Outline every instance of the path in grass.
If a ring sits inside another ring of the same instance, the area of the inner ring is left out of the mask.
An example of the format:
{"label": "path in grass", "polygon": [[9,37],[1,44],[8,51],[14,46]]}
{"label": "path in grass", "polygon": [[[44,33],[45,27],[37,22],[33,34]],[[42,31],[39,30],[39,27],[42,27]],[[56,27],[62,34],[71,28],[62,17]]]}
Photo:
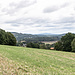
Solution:
{"label": "path in grass", "polygon": [[75,53],[66,52],[56,51],[47,50],[41,49],[25,48],[22,47],[4,46],[1,45],[0,48],[0,54],[2,54],[2,55],[10,60],[12,60],[14,63],[13,62],[13,66],[15,62],[15,65],[17,65],[13,68],[16,68],[16,71],[14,71],[19,73],[18,75],[20,75],[21,72],[22,75],[23,75],[23,73],[27,75],[27,74],[30,75],[30,74],[33,75],[75,75]]}

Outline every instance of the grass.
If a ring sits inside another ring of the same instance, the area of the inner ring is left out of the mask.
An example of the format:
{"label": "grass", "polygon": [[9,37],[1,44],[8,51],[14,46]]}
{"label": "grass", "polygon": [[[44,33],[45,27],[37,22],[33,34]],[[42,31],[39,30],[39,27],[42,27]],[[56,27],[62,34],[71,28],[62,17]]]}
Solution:
{"label": "grass", "polygon": [[75,53],[68,52],[56,51],[48,50],[40,49],[26,48],[22,47],[8,46],[0,45],[0,75],[75,75]]}

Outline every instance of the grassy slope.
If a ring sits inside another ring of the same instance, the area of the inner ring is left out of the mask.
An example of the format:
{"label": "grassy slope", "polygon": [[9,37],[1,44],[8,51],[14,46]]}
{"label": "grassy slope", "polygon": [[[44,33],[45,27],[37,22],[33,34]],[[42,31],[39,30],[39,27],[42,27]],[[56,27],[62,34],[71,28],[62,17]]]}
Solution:
{"label": "grassy slope", "polygon": [[17,75],[25,75],[23,74],[28,75],[75,75],[75,53],[66,52],[56,51],[47,50],[41,49],[25,48],[21,47],[9,46],[4,46],[0,45],[0,75],[2,74],[3,75],[5,74],[10,75],[12,74]]}

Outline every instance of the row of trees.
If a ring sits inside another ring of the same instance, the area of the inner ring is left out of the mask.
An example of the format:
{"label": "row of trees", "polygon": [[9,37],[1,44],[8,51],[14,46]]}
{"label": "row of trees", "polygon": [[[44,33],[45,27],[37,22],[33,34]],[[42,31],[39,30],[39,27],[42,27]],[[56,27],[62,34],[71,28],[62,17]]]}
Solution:
{"label": "row of trees", "polygon": [[53,45],[48,44],[40,43],[42,42],[38,43],[31,42],[27,44],[27,47],[34,48],[45,49],[49,49],[55,45],[51,44]]}
{"label": "row of trees", "polygon": [[15,46],[16,44],[16,39],[13,34],[12,34],[9,32],[5,32],[4,30],[0,29],[0,44],[3,45],[10,45]]}
{"label": "row of trees", "polygon": [[67,35],[62,36],[61,40],[56,43],[55,44],[55,49],[58,50],[72,52],[70,51],[75,52],[75,34],[69,33],[65,34]]}

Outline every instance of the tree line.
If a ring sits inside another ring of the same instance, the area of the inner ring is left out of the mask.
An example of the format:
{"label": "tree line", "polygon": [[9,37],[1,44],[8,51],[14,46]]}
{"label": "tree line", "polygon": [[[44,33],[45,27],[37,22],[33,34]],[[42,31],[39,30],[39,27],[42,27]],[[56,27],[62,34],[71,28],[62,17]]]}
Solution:
{"label": "tree line", "polygon": [[65,34],[64,36],[62,36],[61,40],[56,43],[55,44],[55,49],[61,51],[62,51],[75,52],[75,34],[71,33],[69,33]]}
{"label": "tree line", "polygon": [[15,46],[16,44],[16,39],[13,34],[12,34],[9,32],[5,32],[5,30],[0,29],[0,44],[3,45],[10,45]]}
{"label": "tree line", "polygon": [[32,48],[45,49],[51,49],[49,48],[54,47],[54,44],[47,44],[40,42],[27,42],[29,43],[25,42],[19,42],[15,45],[19,46],[23,46],[25,44],[26,47]]}

